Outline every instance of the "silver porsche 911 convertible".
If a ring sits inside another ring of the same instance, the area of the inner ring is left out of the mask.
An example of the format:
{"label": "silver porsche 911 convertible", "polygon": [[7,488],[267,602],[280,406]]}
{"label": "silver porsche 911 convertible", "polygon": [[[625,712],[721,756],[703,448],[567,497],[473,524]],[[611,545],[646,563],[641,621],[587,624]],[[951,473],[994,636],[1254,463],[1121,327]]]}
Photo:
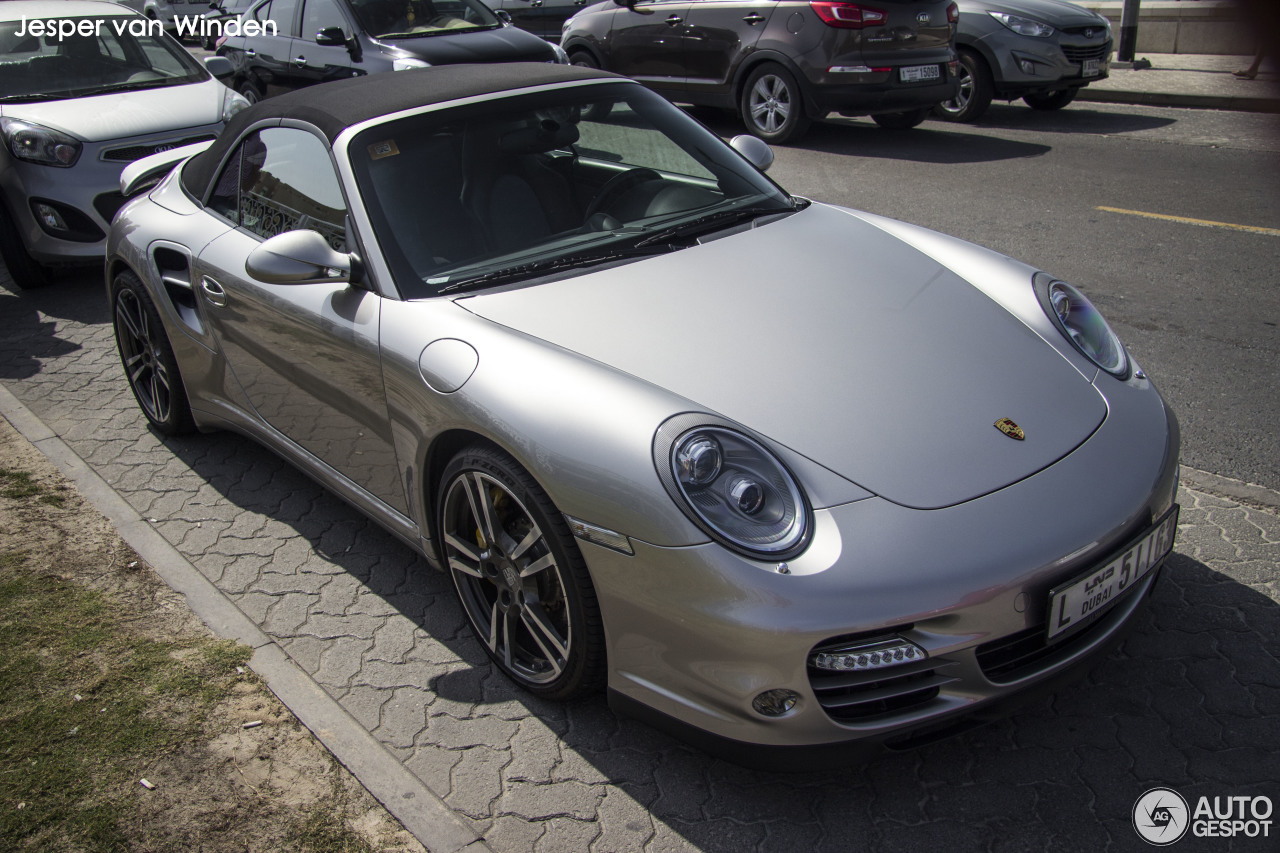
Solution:
{"label": "silver porsche 911 convertible", "polygon": [[790,196],[763,174],[773,155],[753,137],[724,142],[643,85],[587,68],[514,64],[423,69],[333,83],[264,101],[234,117],[217,140],[138,161],[121,178],[129,202],[111,228],[107,279],[120,355],[139,405],[159,433],[231,428],[267,445],[398,535],[452,577],[463,611],[498,668],[531,693],[562,700],[607,687],[612,705],[742,762],[794,766],[924,742],[990,716],[1091,663],[1116,641],[1150,591],[1175,540],[1179,437],[1175,418],[1093,305],[1076,287],[997,253],[901,222]]}

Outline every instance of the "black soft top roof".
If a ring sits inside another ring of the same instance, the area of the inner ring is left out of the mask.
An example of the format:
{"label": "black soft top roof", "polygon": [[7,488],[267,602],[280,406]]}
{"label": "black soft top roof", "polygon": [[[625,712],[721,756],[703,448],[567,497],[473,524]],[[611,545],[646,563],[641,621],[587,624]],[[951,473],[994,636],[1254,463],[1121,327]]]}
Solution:
{"label": "black soft top roof", "polygon": [[298,120],[314,125],[332,142],[344,129],[370,119],[426,105],[541,85],[600,78],[624,79],[608,72],[549,63],[497,63],[470,65],[450,65],[369,75],[307,87],[262,101],[232,117],[209,149],[191,159],[183,169],[182,182],[186,190],[200,199],[227,151],[247,127],[265,120]]}

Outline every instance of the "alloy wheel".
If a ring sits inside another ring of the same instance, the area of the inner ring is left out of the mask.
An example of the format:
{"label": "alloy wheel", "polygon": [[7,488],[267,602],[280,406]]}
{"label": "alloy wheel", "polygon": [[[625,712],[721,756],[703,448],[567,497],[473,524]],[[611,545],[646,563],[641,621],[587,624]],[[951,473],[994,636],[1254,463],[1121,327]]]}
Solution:
{"label": "alloy wheel", "polygon": [[456,475],[447,488],[443,506],[442,531],[449,568],[466,613],[491,655],[510,675],[530,685],[546,685],[563,675],[575,639],[562,570],[544,533],[525,507],[501,481],[482,471],[468,470]]}
{"label": "alloy wheel", "polygon": [[785,81],[773,74],[767,74],[760,77],[753,86],[749,98],[749,106],[751,121],[764,132],[770,134],[777,134],[786,123],[793,107],[790,91]]}
{"label": "alloy wheel", "polygon": [[139,403],[148,417],[154,422],[167,422],[171,420],[173,400],[173,386],[164,358],[163,348],[166,343],[162,330],[155,329],[141,302],[131,289],[122,289],[117,293],[115,317],[118,342],[127,377]]}

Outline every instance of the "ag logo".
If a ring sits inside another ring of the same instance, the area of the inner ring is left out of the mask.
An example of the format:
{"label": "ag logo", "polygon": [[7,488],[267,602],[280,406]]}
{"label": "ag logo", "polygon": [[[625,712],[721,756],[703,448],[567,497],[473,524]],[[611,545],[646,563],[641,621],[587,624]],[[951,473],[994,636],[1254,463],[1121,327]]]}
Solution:
{"label": "ag logo", "polygon": [[1180,840],[1188,829],[1190,814],[1185,799],[1175,791],[1163,787],[1151,789],[1138,798],[1132,811],[1132,821],[1135,829],[1142,839],[1155,846],[1168,846]]}

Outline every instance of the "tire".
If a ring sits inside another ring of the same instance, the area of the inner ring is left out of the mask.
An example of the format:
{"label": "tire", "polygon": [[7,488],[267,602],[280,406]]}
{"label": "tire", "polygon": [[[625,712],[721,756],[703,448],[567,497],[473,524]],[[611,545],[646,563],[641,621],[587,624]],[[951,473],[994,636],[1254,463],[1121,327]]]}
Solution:
{"label": "tire", "polygon": [[129,385],[143,413],[154,429],[164,435],[172,436],[190,433],[196,429],[176,358],[156,308],[141,281],[131,272],[121,272],[112,282],[111,301],[117,346]]}
{"label": "tire", "polygon": [[993,98],[994,90],[991,72],[982,58],[978,54],[965,50],[960,52],[960,90],[955,98],[941,103],[933,108],[934,117],[953,122],[973,122],[982,116],[987,110]]}
{"label": "tire", "polygon": [[1080,87],[1069,88],[1041,94],[1029,94],[1023,97],[1024,102],[1035,110],[1049,111],[1062,109],[1073,101],[1078,93]]}
{"label": "tire", "polygon": [[598,691],[604,682],[605,660],[604,632],[596,596],[585,563],[563,517],[536,481],[505,452],[479,444],[462,451],[452,459],[443,473],[436,502],[442,551],[464,612],[482,646],[501,671],[530,693],[549,699],[569,699]]}
{"label": "tire", "polygon": [[237,88],[238,93],[247,99],[250,104],[255,104],[262,100],[263,96],[259,89],[251,82],[246,81]]}
{"label": "tire", "polygon": [[747,78],[739,99],[739,114],[750,133],[772,144],[781,144],[798,141],[808,129],[810,120],[805,111],[803,92],[793,75],[780,65],[769,63],[754,68]]}
{"label": "tire", "polygon": [[53,274],[51,269],[35,260],[28,252],[17,228],[4,205],[0,202],[0,253],[13,281],[20,289],[29,290],[47,286],[53,279]]}
{"label": "tire", "polygon": [[882,128],[904,130],[916,127],[926,119],[932,108],[925,107],[913,110],[875,114],[871,116],[874,122]]}
{"label": "tire", "polygon": [[[600,63],[586,50],[579,49],[574,51],[570,54],[570,64],[574,66],[596,70],[602,69]],[[607,118],[613,107],[613,102],[595,104],[583,111],[582,118],[589,121],[599,122]]]}

